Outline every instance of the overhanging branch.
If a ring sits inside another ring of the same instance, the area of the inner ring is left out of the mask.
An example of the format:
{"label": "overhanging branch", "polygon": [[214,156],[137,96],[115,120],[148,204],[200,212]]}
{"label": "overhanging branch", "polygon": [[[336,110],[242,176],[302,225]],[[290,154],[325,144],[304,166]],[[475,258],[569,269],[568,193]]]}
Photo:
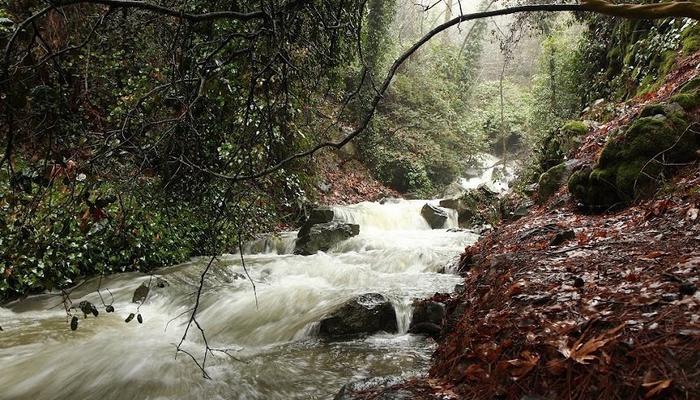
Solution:
{"label": "overhanging branch", "polygon": [[700,20],[700,3],[693,1],[689,1],[643,5],[629,4],[614,4],[601,0],[588,0],[581,4],[556,4],[528,5],[461,15],[434,28],[396,59],[392,65],[383,83],[379,88],[370,105],[370,109],[354,130],[339,141],[321,143],[306,151],[289,156],[275,165],[260,172],[244,176],[230,177],[235,181],[256,179],[279,170],[291,161],[312,155],[324,148],[341,148],[352,140],[365,130],[374,115],[377,106],[383,97],[399,67],[414,53],[436,35],[453,26],[466,21],[491,17],[527,12],[553,12],[576,11],[581,12],[588,11],[606,15],[637,19],[657,19],[669,17],[687,17]]}

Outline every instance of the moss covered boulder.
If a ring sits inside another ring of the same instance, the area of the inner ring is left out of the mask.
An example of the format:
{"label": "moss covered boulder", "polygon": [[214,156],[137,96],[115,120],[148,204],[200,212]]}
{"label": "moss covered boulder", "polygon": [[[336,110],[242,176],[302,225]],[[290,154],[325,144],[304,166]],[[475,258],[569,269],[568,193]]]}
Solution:
{"label": "moss covered boulder", "polygon": [[684,111],[678,104],[656,104],[643,109],[639,117],[625,129],[611,135],[600,156],[595,167],[581,169],[571,175],[568,184],[569,191],[579,203],[589,208],[604,209],[620,204],[628,203],[636,199],[653,195],[662,181],[671,171],[673,164],[688,162],[695,158],[698,142],[694,133],[688,129],[689,123]]}
{"label": "moss covered boulder", "polygon": [[682,86],[678,93],[669,99],[670,102],[679,104],[684,110],[689,112],[696,109],[700,106],[700,77],[697,77],[687,82],[684,86]]}
{"label": "moss covered boulder", "polygon": [[541,149],[538,150],[538,164],[541,171],[545,171],[563,162],[567,154],[580,145],[582,137],[586,135],[589,130],[589,126],[586,122],[580,121],[569,121],[561,127],[553,131],[543,140]]}
{"label": "moss covered boulder", "polygon": [[540,176],[537,186],[538,200],[541,204],[547,200],[558,191],[560,187],[566,183],[574,170],[580,167],[582,163],[580,160],[569,160],[552,167]]}
{"label": "moss covered boulder", "polygon": [[470,190],[457,197],[444,199],[439,202],[439,206],[457,211],[459,226],[463,228],[471,228],[481,224],[494,222],[497,218],[494,214],[498,211],[493,206],[498,203],[498,194],[492,191],[487,186],[479,186],[478,188]]}

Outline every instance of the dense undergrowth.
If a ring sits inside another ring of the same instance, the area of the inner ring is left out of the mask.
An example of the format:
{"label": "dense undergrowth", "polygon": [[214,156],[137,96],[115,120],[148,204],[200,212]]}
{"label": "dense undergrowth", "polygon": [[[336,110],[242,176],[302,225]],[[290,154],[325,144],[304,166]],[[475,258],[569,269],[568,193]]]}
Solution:
{"label": "dense undergrowth", "polygon": [[[310,168],[300,159],[273,173],[239,182],[240,177],[262,171],[317,142],[339,137],[361,117],[390,60],[425,32],[424,19],[437,23],[444,17],[435,10],[427,12],[399,4],[377,0],[363,3],[295,10],[274,16],[280,20],[181,24],[174,20],[155,20],[136,10],[116,13],[97,5],[49,13],[17,36],[3,80],[2,169],[0,176],[0,252],[2,256],[0,298],[70,285],[82,276],[124,270],[146,270],[183,261],[192,256],[231,251],[252,234],[298,223],[310,201],[341,197],[318,192],[325,168]],[[433,197],[457,178],[479,153],[534,150],[518,187],[523,188],[568,157],[562,143],[572,143],[570,120],[579,120],[579,110],[589,105],[598,123],[612,117],[613,111],[594,101],[602,97],[620,99],[651,90],[680,54],[690,54],[699,47],[697,23],[679,19],[656,22],[629,22],[593,17],[585,19],[553,19],[537,26],[544,39],[535,54],[539,60],[532,83],[504,77],[483,81],[484,40],[498,42],[509,52],[517,51],[517,44],[499,36],[482,21],[460,27],[462,36],[444,35],[427,44],[402,67],[350,159],[369,168],[375,179],[408,196]],[[0,6],[0,44],[5,48],[17,23],[42,5],[32,1]],[[691,104],[696,99],[687,93],[676,102]],[[338,115],[326,111],[347,102]],[[319,29],[319,18],[336,29]],[[364,24],[368,28],[358,35],[353,29]],[[366,193],[384,192],[373,185]],[[311,162],[322,163],[329,158],[316,157]],[[200,11],[199,3],[187,6]]]}

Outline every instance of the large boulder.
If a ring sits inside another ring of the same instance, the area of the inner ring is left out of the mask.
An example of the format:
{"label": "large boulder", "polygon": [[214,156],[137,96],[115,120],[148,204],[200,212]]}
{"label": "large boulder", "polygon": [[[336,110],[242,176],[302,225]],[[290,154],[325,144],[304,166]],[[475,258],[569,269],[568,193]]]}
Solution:
{"label": "large boulder", "polygon": [[464,192],[460,197],[443,199],[439,203],[440,207],[451,209],[457,211],[459,226],[465,228],[470,228],[474,226],[490,222],[497,217],[498,210],[494,206],[498,201],[498,194],[494,192],[485,185],[482,185],[477,188]]}
{"label": "large boulder", "polygon": [[381,331],[393,333],[398,331],[398,327],[395,312],[392,304],[385,296],[375,293],[371,293],[359,296],[349,301],[331,315],[320,322],[319,334],[324,337],[332,338],[372,334]]}
{"label": "large boulder", "polygon": [[446,309],[444,303],[433,301],[427,300],[429,301],[418,301],[414,302],[413,314],[409,328],[409,333],[424,334],[434,337],[439,336],[443,325],[446,314]]}
{"label": "large boulder", "polygon": [[574,159],[575,160],[568,160],[551,168],[541,175],[537,185],[538,201],[542,203],[546,202],[549,198],[557,192],[561,186],[565,184],[575,170],[583,165],[582,161]]}
{"label": "large boulder", "polygon": [[444,228],[446,222],[448,217],[446,210],[442,209],[431,204],[426,203],[421,210],[421,214],[428,223],[432,229],[439,229]]}
{"label": "large boulder", "polygon": [[669,99],[670,102],[679,104],[686,112],[692,112],[700,106],[700,77],[696,77],[682,86],[678,93]]}
{"label": "large boulder", "polygon": [[329,222],[310,225],[304,225],[298,234],[298,238],[295,245],[294,253],[301,255],[309,255],[314,254],[319,251],[327,251],[336,244],[351,237],[358,235],[360,229],[359,225],[355,224],[344,223],[335,221]]}
{"label": "large boulder", "polygon": [[331,208],[327,207],[319,207],[310,210],[308,214],[307,218],[303,226],[305,227],[309,227],[313,225],[323,223],[327,223],[333,221],[334,217],[334,212]]}
{"label": "large boulder", "polygon": [[698,141],[693,132],[687,129],[689,125],[688,118],[681,106],[673,103],[651,105],[644,108],[637,119],[627,127],[611,135],[599,157],[595,166],[583,168],[572,174],[568,182],[569,191],[579,204],[592,209],[607,209],[616,205],[622,205],[643,197],[653,195],[659,186],[672,170],[673,166],[695,160]]}

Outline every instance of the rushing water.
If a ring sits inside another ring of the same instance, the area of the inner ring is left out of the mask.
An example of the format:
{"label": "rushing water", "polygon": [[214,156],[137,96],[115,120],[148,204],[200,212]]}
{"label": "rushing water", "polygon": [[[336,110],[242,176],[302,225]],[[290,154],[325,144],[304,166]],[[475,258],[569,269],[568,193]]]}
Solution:
{"label": "rushing water", "polygon": [[477,166],[466,171],[466,177],[462,177],[458,179],[458,183],[464,190],[474,189],[483,184],[496,193],[503,193],[507,191],[511,182],[515,179],[516,166],[514,161],[505,162],[505,168],[503,160],[493,155],[484,153],[477,156]]}
{"label": "rushing water", "polygon": [[[117,274],[106,278],[101,285],[113,293],[116,312],[108,315],[101,306],[99,318],[80,319],[79,329],[71,332],[59,295],[39,295],[3,306],[0,315],[0,399],[310,399],[330,399],[346,381],[363,377],[418,374],[427,364],[432,348],[423,338],[405,333],[411,318],[411,301],[438,292],[451,291],[460,280],[454,275],[437,272],[449,265],[465,246],[477,238],[473,233],[430,229],[419,213],[426,201],[397,201],[385,204],[363,203],[335,208],[337,219],[360,224],[361,234],[339,244],[328,252],[307,256],[293,256],[295,232],[249,243],[245,252],[246,265],[257,288],[257,306],[250,281],[240,278],[243,271],[239,254],[218,258],[206,278],[198,318],[212,347],[229,350],[228,354],[216,353],[207,358],[207,372],[213,379],[205,380],[193,361],[181,352],[175,359],[175,346],[181,337],[206,258],[157,271],[170,285],[153,289],[140,311],[145,321],[125,323],[124,318],[138,307],[131,300],[135,289],[151,278],[139,273]],[[392,299],[400,326],[399,334],[377,334],[366,338],[347,341],[325,341],[313,337],[318,321],[356,295],[378,292]],[[83,299],[102,305],[95,291],[97,280],[90,280],[71,292],[74,305]],[[200,360],[205,346],[194,329],[188,336],[184,348]],[[448,227],[456,226],[456,217],[451,214]],[[111,295],[103,291],[108,303]]]}

